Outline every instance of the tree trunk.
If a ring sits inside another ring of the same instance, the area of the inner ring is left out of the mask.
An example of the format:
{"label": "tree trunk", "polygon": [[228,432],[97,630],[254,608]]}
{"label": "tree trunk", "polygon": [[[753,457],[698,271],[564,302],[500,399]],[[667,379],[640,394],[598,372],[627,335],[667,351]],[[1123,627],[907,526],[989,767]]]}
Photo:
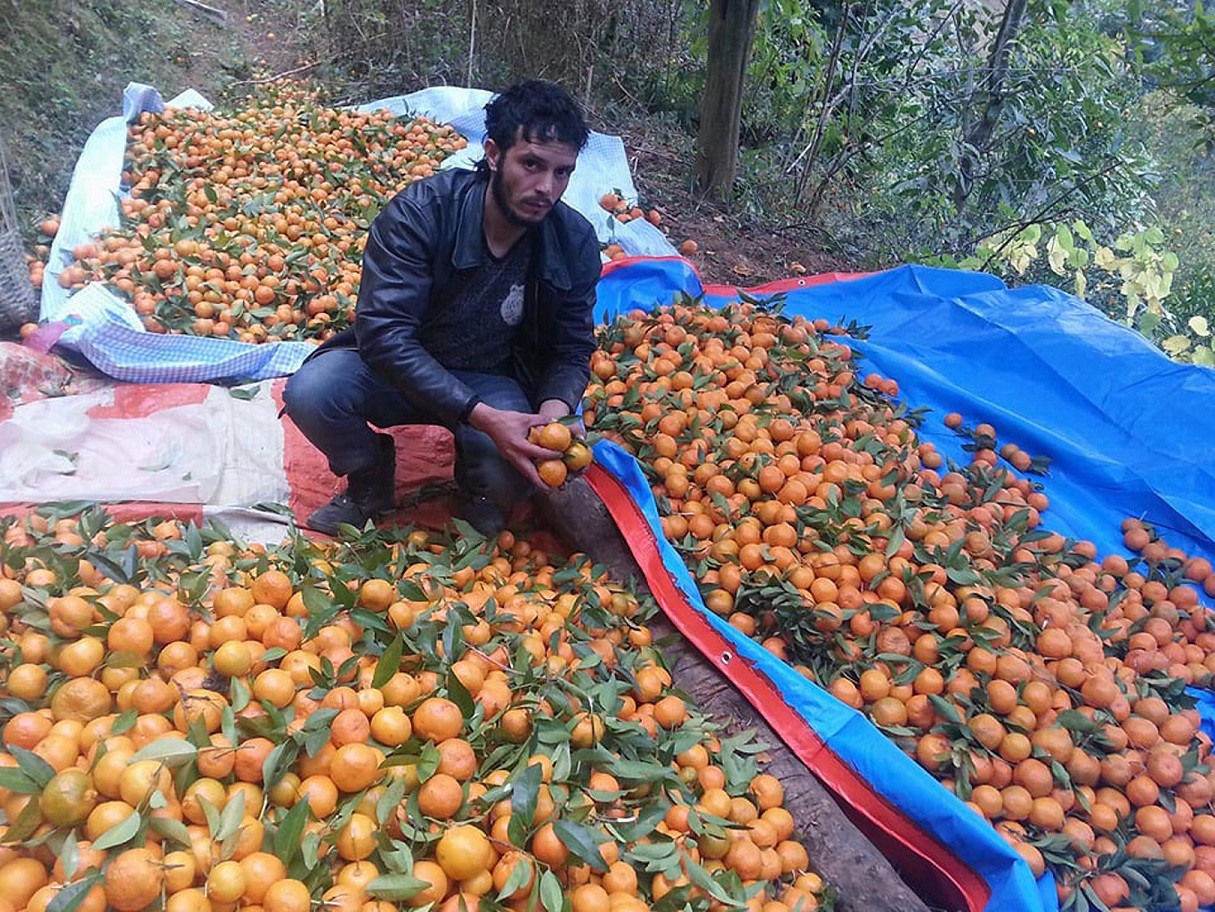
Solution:
{"label": "tree trunk", "polygon": [[[781,740],[749,702],[710,661],[678,633],[671,622],[662,614],[648,621],[655,639],[671,643],[662,649],[672,667],[675,683],[694,698],[700,708],[724,726],[724,735],[755,729],[760,740],[770,745],[771,761],[765,769],[784,785],[786,805],[796,822],[796,834],[805,846],[818,873],[839,892],[835,908],[843,912],[928,912],[928,907],[899,876],[889,862],[849,820],[829,792]],[[607,509],[583,479],[577,479],[545,497],[540,506],[552,528],[569,544],[605,566],[617,581],[631,580],[643,591],[645,580]]]}
{"label": "tree trunk", "polygon": [[743,86],[747,59],[755,30],[759,0],[711,0],[708,39],[706,82],[702,99],[694,167],[695,178],[700,189],[709,196],[720,197],[732,190],[737,168]]}
{"label": "tree trunk", "polygon": [[981,84],[987,88],[979,94],[983,107],[974,123],[963,126],[964,149],[959,166],[959,174],[954,196],[955,207],[961,212],[973,188],[974,174],[981,156],[988,150],[1002,111],[1005,95],[1005,82],[1008,71],[1008,58],[1025,18],[1027,0],[1009,0],[986,67],[982,71]]}

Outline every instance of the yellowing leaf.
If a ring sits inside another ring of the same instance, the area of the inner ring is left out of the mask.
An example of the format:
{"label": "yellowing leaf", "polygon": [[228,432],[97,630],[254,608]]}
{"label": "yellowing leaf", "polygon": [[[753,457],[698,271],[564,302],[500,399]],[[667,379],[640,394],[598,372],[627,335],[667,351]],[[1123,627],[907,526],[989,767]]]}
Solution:
{"label": "yellowing leaf", "polygon": [[1190,340],[1185,335],[1174,335],[1164,339],[1161,343],[1161,347],[1167,352],[1174,355],[1178,354],[1186,350],[1190,345]]}
{"label": "yellowing leaf", "polygon": [[1094,254],[1094,264],[1099,268],[1109,271],[1113,271],[1118,266],[1118,259],[1114,253],[1110,248],[1103,246],[1098,246]]}
{"label": "yellowing leaf", "polygon": [[1206,318],[1200,315],[1197,315],[1190,318],[1187,325],[1196,334],[1203,337],[1210,336],[1210,331],[1209,324]]}
{"label": "yellowing leaf", "polygon": [[1065,275],[1065,267],[1068,257],[1068,251],[1059,243],[1058,236],[1054,236],[1047,242],[1048,262],[1051,271],[1058,275]]}

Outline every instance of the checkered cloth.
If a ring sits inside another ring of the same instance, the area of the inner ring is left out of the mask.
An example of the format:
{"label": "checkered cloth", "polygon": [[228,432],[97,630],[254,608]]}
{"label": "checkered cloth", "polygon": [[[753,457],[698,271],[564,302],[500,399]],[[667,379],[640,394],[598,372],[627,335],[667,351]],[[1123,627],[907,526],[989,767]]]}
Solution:
{"label": "checkered cloth", "polygon": [[[76,166],[64,208],[61,227],[52,247],[41,299],[41,322],[62,322],[70,326],[58,343],[80,354],[109,376],[131,382],[208,382],[262,379],[292,374],[312,349],[311,343],[287,342],[256,345],[221,339],[148,333],[128,304],[100,285],[90,285],[72,296],[54,280],[71,261],[71,249],[119,222],[120,179],[126,143],[126,127],[145,111],[162,112],[167,105],[154,87],[133,83],[124,91],[123,116],[105,119],[89,137]],[[564,199],[589,219],[603,242],[619,242],[628,254],[662,256],[676,253],[663,234],[642,218],[622,225],[597,205],[601,195],[616,188],[631,200],[636,194],[620,138],[592,133]],[[492,95],[484,90],[436,87],[409,95],[383,99],[361,107],[360,111],[388,109],[401,116],[423,114],[452,125],[470,139],[469,147],[443,165],[467,166],[481,157],[485,104]],[[166,103],[171,107],[209,109],[211,104],[191,89]]]}

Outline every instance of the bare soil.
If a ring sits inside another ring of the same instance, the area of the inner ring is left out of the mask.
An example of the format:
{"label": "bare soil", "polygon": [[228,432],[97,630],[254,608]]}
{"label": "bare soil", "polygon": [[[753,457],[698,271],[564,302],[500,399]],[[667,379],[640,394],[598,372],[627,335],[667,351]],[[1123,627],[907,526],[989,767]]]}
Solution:
{"label": "bare soil", "polygon": [[659,209],[669,236],[676,248],[686,239],[694,240],[700,249],[688,257],[706,284],[724,284],[747,288],[801,274],[857,271],[860,267],[843,259],[839,254],[821,250],[813,233],[803,229],[791,229],[741,213],[738,206],[705,198],[694,191],[691,177],[692,137],[671,128],[669,123],[638,118],[604,126],[622,137],[642,204]]}

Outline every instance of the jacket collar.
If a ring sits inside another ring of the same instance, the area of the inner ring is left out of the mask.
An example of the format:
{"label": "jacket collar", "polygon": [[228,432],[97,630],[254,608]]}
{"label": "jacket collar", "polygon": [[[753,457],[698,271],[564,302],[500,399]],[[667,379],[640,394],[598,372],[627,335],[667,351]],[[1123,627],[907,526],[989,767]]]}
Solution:
{"label": "jacket collar", "polygon": [[[479,267],[490,261],[490,255],[484,239],[482,224],[484,215],[485,195],[488,189],[488,176],[477,172],[470,172],[470,176],[463,180],[462,192],[457,195],[459,212],[451,258],[453,268],[459,270]],[[534,255],[539,254],[539,262],[532,265],[538,268],[544,282],[563,291],[571,290],[571,282],[567,265],[564,260],[561,230],[565,220],[564,203],[558,202],[538,228],[531,233]]]}

